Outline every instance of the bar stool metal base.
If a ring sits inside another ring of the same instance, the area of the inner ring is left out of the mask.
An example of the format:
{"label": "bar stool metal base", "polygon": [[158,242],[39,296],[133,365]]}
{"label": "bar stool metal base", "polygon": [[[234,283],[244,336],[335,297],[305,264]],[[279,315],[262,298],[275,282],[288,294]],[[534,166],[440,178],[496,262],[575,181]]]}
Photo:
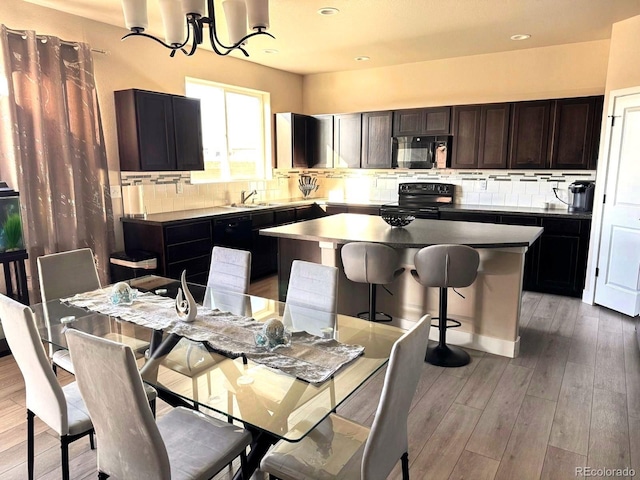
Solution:
{"label": "bar stool metal base", "polygon": [[[391,322],[393,317],[383,312],[375,312],[373,316],[374,317],[373,322]],[[363,312],[359,312],[356,316],[364,320],[370,320],[371,314],[367,311]]]}
{"label": "bar stool metal base", "polygon": [[433,365],[445,367],[460,367],[470,363],[470,357],[468,353],[459,347],[448,345],[438,345],[428,348],[425,358],[425,361]]}

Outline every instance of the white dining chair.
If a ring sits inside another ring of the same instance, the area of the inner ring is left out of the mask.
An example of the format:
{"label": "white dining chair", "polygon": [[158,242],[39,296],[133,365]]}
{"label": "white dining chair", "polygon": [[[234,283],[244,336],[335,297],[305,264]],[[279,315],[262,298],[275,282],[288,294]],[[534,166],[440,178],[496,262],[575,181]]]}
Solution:
{"label": "white dining chair", "polygon": [[249,290],[250,277],[251,271],[251,252],[242,250],[218,246],[214,246],[212,250],[212,255],[207,285],[209,287],[216,287],[223,290],[246,294]]}
{"label": "white dining chair", "polygon": [[270,479],[293,480],[329,479],[370,480],[385,480],[397,463],[401,459],[403,480],[409,480],[408,441],[407,424],[411,403],[420,377],[430,329],[431,316],[425,314],[413,328],[396,341],[392,349],[376,414],[371,429],[333,413],[298,443],[279,441],[261,461],[261,469],[270,475]]}
{"label": "white dining chair", "polygon": [[[37,265],[42,303],[57,299],[73,296],[78,293],[94,290],[101,288],[101,284],[96,267],[93,252],[89,247],[41,256],[37,258]],[[50,348],[50,355],[54,371],[59,367],[73,374],[74,367],[70,359],[68,350]],[[149,343],[123,334],[112,332],[106,335],[113,340],[127,343],[136,351],[143,351],[148,348]],[[44,308],[45,318],[49,327],[48,309]]]}
{"label": "white dining chair", "polygon": [[[250,316],[250,302],[248,312],[245,308],[248,302],[248,297],[243,296],[249,292],[251,269],[251,252],[242,250],[218,246],[213,246],[206,292],[203,302],[203,307],[210,308],[214,307],[223,310],[228,310],[233,314]],[[162,362],[165,366],[192,379],[193,398],[197,403],[199,396],[199,380],[205,373],[209,395],[211,390],[211,379],[207,373],[216,362],[216,355],[211,355],[202,343],[182,338]],[[239,313],[239,308],[243,308],[243,312]]]}
{"label": "white dining chair", "polygon": [[322,329],[335,327],[335,315],[337,311],[338,268],[300,260],[293,260],[288,285],[283,322],[286,327],[294,330],[303,330],[322,337]]}
{"label": "white dining chair", "polygon": [[0,294],[0,317],[10,350],[24,378],[26,394],[27,422],[27,467],[29,480],[34,479],[34,459],[35,455],[34,434],[34,417],[37,416],[60,436],[62,476],[63,480],[69,480],[69,444],[78,439],[89,435],[92,450],[94,448],[92,423],[75,381],[63,387],[60,386],[49,362],[35,324],[33,313],[29,307]]}
{"label": "white dining chair", "polygon": [[70,329],[66,334],[72,358],[76,366],[76,378],[100,442],[98,452],[98,466],[99,478],[150,480],[190,479],[194,480],[209,479],[240,455],[244,479],[245,477],[246,449],[251,442],[251,434],[244,429],[192,410],[180,407],[170,410],[156,422],[147,403],[142,380],[132,351],[129,346]]}

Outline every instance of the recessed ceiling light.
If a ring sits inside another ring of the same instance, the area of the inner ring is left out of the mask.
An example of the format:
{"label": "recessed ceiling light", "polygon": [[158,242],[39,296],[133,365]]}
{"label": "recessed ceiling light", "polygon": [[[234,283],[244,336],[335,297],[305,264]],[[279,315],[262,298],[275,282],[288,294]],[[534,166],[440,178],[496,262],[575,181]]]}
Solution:
{"label": "recessed ceiling light", "polygon": [[370,60],[370,57],[366,56],[359,56],[354,58],[356,59],[354,60],[359,61],[366,61]]}
{"label": "recessed ceiling light", "polygon": [[339,13],[338,9],[334,7],[324,7],[318,10],[318,14],[325,16],[327,16],[334,15]]}
{"label": "recessed ceiling light", "polygon": [[517,41],[526,40],[530,38],[532,36],[529,34],[515,34],[510,37],[511,40]]}
{"label": "recessed ceiling light", "polygon": [[262,51],[266,54],[276,54],[280,52],[276,49],[265,49]]}

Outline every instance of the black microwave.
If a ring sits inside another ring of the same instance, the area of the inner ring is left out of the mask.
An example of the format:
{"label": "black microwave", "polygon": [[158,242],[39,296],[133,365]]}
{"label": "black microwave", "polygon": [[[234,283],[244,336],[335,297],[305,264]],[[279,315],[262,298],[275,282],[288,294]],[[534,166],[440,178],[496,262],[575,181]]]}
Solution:
{"label": "black microwave", "polygon": [[392,168],[411,169],[430,169],[437,165],[444,167],[448,164],[449,146],[449,137],[417,136],[401,136],[392,138]]}

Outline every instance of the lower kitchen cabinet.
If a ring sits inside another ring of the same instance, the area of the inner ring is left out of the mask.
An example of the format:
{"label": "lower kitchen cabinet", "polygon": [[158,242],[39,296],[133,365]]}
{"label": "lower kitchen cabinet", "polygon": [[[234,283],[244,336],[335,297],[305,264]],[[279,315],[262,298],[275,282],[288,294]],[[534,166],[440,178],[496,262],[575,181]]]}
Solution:
{"label": "lower kitchen cabinet", "polygon": [[187,270],[187,281],[206,285],[210,263],[213,244],[212,225],[210,220],[202,220],[165,225],[130,221],[123,219],[124,242],[126,251],[143,250],[155,254],[158,259],[158,274],[172,278],[179,279],[182,271]]}
{"label": "lower kitchen cabinet", "polygon": [[581,297],[585,282],[586,274],[586,268],[591,221],[586,219],[560,219],[543,217],[541,225],[546,230],[537,242],[532,290],[536,291],[577,297]]}
{"label": "lower kitchen cabinet", "polygon": [[483,223],[493,223],[528,226],[540,226],[544,228],[544,232],[528,251],[526,255],[523,277],[523,290],[577,297],[581,297],[585,282],[591,219],[579,219],[510,214],[477,213],[468,211],[441,211],[439,219],[446,220],[467,221]]}
{"label": "lower kitchen cabinet", "polygon": [[373,215],[380,215],[380,207],[376,205],[327,205],[326,210],[326,215],[332,215],[342,213],[351,213]]}

